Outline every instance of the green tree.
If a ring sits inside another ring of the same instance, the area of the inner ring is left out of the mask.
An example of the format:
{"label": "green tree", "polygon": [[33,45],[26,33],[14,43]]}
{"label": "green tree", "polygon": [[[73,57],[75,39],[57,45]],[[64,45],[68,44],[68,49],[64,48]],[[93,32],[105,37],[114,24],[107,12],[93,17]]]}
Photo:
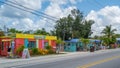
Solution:
{"label": "green tree", "polygon": [[83,13],[76,9],[72,9],[74,10],[71,10],[71,14],[70,14],[66,17],[64,17],[60,19],[56,22],[55,28],[55,32],[58,37],[64,40],[69,40],[69,38],[81,38],[79,37],[83,38],[81,37],[85,38],[88,38],[89,34],[90,36],[91,29],[91,25],[95,22],[91,20],[87,20],[89,21],[83,19]]}
{"label": "green tree", "polygon": [[115,33],[113,32],[118,31],[116,29],[112,29],[112,26],[110,24],[108,27],[107,25],[105,29],[103,29],[102,33],[106,35],[108,38],[112,37]]}
{"label": "green tree", "polygon": [[43,27],[41,30],[39,29],[34,32],[34,34],[41,35],[39,34],[44,35],[49,35],[48,31],[47,33],[46,31]]}
{"label": "green tree", "polygon": [[4,32],[2,31],[0,31],[0,36],[4,36]]}
{"label": "green tree", "polygon": [[85,20],[83,23],[83,29],[81,33],[81,34],[83,38],[87,38],[92,34],[91,29],[92,24],[94,24],[94,21],[92,20],[87,20],[89,21]]}
{"label": "green tree", "polygon": [[20,31],[14,28],[11,28],[7,31],[10,33],[22,33],[22,31]]}
{"label": "green tree", "polygon": [[102,33],[106,35],[105,36],[104,35],[102,39],[105,45],[106,44],[108,47],[109,45],[111,49],[111,44],[114,44],[116,41],[115,33],[113,33],[117,30],[116,29],[112,29],[112,26],[110,24],[108,27],[107,25],[105,29],[103,29]]}
{"label": "green tree", "polygon": [[83,44],[86,51],[87,49],[87,44],[91,41],[88,39],[81,38],[80,40]]}

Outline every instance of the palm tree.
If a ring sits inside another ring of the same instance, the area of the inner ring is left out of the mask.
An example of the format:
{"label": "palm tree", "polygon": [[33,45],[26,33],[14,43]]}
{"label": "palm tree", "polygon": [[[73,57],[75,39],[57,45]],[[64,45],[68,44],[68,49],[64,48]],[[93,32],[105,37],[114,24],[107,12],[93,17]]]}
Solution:
{"label": "palm tree", "polygon": [[86,52],[87,50],[87,45],[90,41],[91,40],[87,39],[82,38],[82,39],[79,40],[83,43],[85,50]]}
{"label": "palm tree", "polygon": [[111,25],[107,26],[105,27],[107,28],[103,29],[102,33],[105,34],[106,37],[103,38],[103,42],[108,46],[110,46],[111,49],[111,44],[114,44],[116,41],[116,39],[114,35],[115,33],[113,32],[118,31],[116,29],[112,29],[112,26]]}
{"label": "palm tree", "polygon": [[116,29],[112,29],[112,26],[110,24],[108,27],[107,25],[105,29],[103,29],[102,33],[104,34],[109,38],[113,36],[115,31],[118,31]]}

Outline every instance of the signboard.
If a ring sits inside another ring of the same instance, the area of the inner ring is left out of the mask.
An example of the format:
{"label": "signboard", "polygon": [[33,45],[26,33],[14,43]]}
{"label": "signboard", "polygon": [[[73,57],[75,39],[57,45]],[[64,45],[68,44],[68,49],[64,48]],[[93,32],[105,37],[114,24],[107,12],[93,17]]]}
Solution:
{"label": "signboard", "polygon": [[34,36],[34,38],[39,39],[45,39],[45,36]]}
{"label": "signboard", "polygon": [[46,36],[46,38],[44,39],[49,40],[57,40],[57,37],[55,36]]}
{"label": "signboard", "polygon": [[16,38],[27,38],[34,39],[34,35],[30,34],[16,34]]}
{"label": "signboard", "polygon": [[29,53],[28,48],[26,48],[23,50],[22,57],[23,58],[30,58],[30,54]]}

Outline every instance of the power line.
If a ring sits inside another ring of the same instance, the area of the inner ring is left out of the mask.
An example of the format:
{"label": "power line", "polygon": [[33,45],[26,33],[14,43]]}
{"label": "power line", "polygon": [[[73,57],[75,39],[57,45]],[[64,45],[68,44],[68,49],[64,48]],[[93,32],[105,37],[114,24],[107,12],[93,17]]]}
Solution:
{"label": "power line", "polygon": [[45,18],[55,21],[57,20],[53,19],[52,19],[48,17],[40,15],[40,14],[33,12],[30,11],[19,7],[5,2],[1,1],[0,2],[10,6],[24,11],[28,12],[37,16],[41,16],[41,17]]}
{"label": "power line", "polygon": [[[7,2],[17,5],[26,9],[34,11],[42,14],[53,18],[55,19],[59,19],[57,18],[44,13],[34,9],[26,7],[20,4],[16,1],[14,2],[7,0]],[[15,2],[16,2],[16,3],[15,4]]]}

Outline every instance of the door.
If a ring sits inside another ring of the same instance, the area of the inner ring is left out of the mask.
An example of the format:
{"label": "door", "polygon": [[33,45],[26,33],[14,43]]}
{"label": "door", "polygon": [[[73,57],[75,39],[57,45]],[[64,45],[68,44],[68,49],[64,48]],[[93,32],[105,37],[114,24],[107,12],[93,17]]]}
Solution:
{"label": "door", "polygon": [[8,41],[4,41],[6,42],[2,42],[1,49],[1,55],[3,56],[7,56],[8,54],[7,55],[8,49],[10,46],[10,42]]}
{"label": "door", "polygon": [[25,48],[28,48],[29,42],[27,38],[26,40],[25,38],[24,43]]}

